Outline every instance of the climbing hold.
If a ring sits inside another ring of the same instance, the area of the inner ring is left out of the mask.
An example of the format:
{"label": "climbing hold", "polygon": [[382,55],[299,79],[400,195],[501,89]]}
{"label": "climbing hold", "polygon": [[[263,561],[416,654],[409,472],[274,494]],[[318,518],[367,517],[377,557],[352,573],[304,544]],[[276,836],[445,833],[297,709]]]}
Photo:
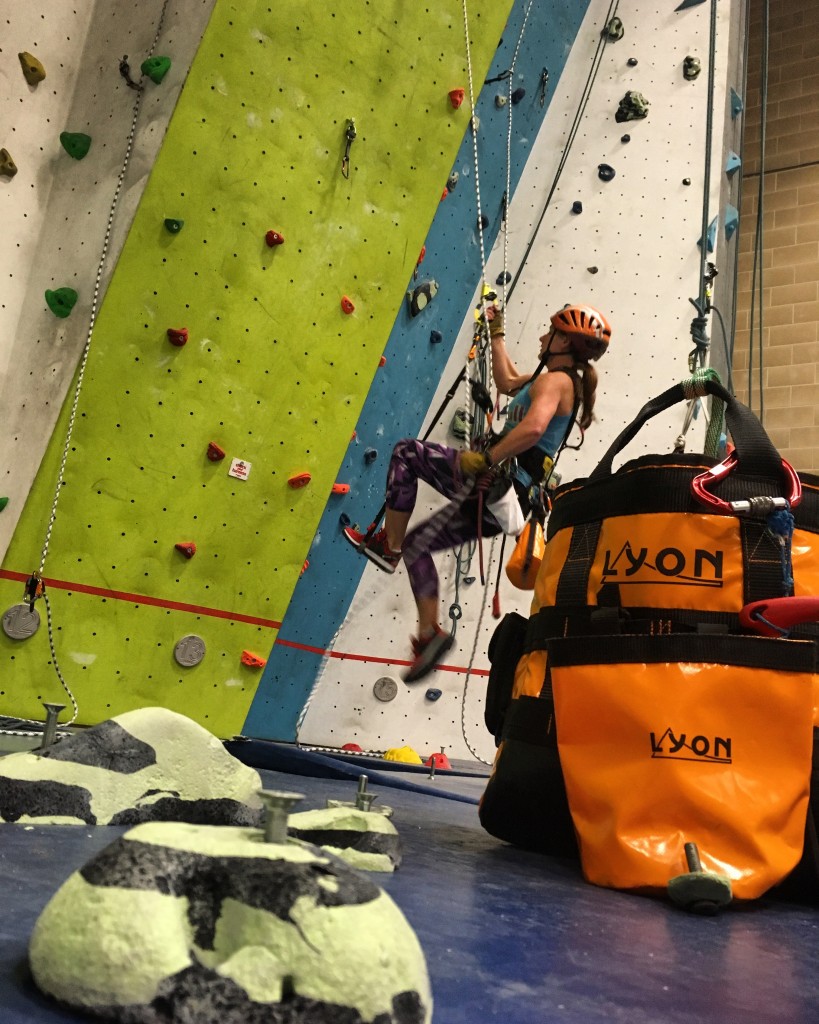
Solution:
{"label": "climbing hold", "polygon": [[457,88],[450,91],[448,94],[453,109],[458,109],[463,103],[465,96],[465,90],[462,88]]}
{"label": "climbing hold", "polygon": [[416,270],[424,260],[426,253],[426,246],[424,245],[421,249],[418,258],[416,262]]}
{"label": "climbing hold", "polygon": [[705,2],[705,0],[682,0],[682,2],[675,8],[675,12],[681,11],[692,7],[697,6]]}
{"label": "climbing hold", "polygon": [[693,180],[689,177],[685,177],[687,178],[682,179],[682,184],[685,186],[690,186]]}
{"label": "climbing hold", "polygon": [[414,749],[407,745],[399,748],[391,748],[385,751],[383,758],[384,760],[416,764],[423,764],[421,757]]}
{"label": "climbing hold", "polygon": [[386,356],[382,355],[380,358],[379,363],[379,367],[383,368],[386,365],[387,361]]}
{"label": "climbing hold", "polygon": [[252,668],[263,668],[266,664],[266,660],[259,655],[248,650],[242,650],[241,661],[242,665]]}
{"label": "climbing hold", "polygon": [[744,109],[742,98],[741,98],[732,87],[730,90],[730,103],[732,120],[736,118]]}
{"label": "climbing hold", "polygon": [[589,273],[593,274],[597,274],[598,272],[598,267],[596,266],[589,266],[587,269]]}
{"label": "climbing hold", "polygon": [[415,317],[427,306],[438,291],[438,283],[433,279],[423,282],[411,291],[407,291],[407,297],[410,317]]}
{"label": "climbing hold", "polygon": [[509,271],[504,271],[498,275],[496,279],[496,283],[499,287],[511,281],[511,275]]}
{"label": "climbing hold", "polygon": [[172,328],[168,328],[166,333],[169,340],[174,346],[181,347],[187,343],[189,337],[189,333],[187,328],[176,329]]}
{"label": "climbing hold", "polygon": [[616,172],[610,165],[604,163],[598,164],[598,176],[601,180],[606,181],[612,180]]}
{"label": "climbing hold", "polygon": [[302,473],[296,474],[288,478],[288,485],[294,489],[304,488],[312,479],[310,472],[304,472]]}
{"label": "climbing hold", "polygon": [[478,222],[479,229],[485,230],[489,225],[489,218],[484,214],[482,214]]}
{"label": "climbing hold", "polygon": [[223,460],[226,456],[226,452],[219,445],[212,441],[209,442],[206,454],[208,459],[213,462],[217,462]]}
{"label": "climbing hold", "polygon": [[621,142],[625,144],[625,143],[629,143],[631,140],[631,136],[628,134],[624,134],[621,138]]}
{"label": "climbing hold", "polygon": [[77,133],[64,131],[60,135],[60,141],[63,147],[70,156],[77,160],[82,160],[87,154],[91,145],[91,137],[84,133]]}
{"label": "climbing hold", "polygon": [[737,154],[730,150],[726,162],[726,173],[730,178],[741,166],[741,159]]}
{"label": "climbing hold", "polygon": [[626,121],[646,118],[648,111],[649,102],[640,92],[629,90],[619,102],[618,109],[615,115],[615,120],[619,123]]}
{"label": "climbing hold", "polygon": [[464,441],[468,436],[471,418],[464,408],[458,408],[455,412],[450,427],[451,433],[457,438]]}
{"label": "climbing hold", "polygon": [[171,218],[166,218],[164,221],[164,225],[167,231],[172,234],[178,234],[181,230],[184,224],[183,220]]}
{"label": "climbing hold", "polygon": [[268,230],[265,235],[265,241],[269,247],[274,247],[283,244],[285,240],[283,236],[278,232],[274,230]]}
{"label": "climbing hold", "polygon": [[467,585],[475,584],[474,583],[477,577],[473,576],[468,576],[464,577],[463,582]]}
{"label": "climbing hold", "polygon": [[701,71],[701,63],[699,57],[689,55],[684,58],[683,65],[683,75],[686,80],[693,80],[697,78]]}
{"label": "climbing hold", "polygon": [[[442,695],[442,690],[438,688],[431,688],[426,689],[425,697],[429,700],[433,702],[438,700]],[[426,763],[431,765],[431,759],[426,762]]]}
{"label": "climbing hold", "polygon": [[507,96],[503,94],[498,94],[495,98],[495,106],[498,108],[502,108],[506,105],[507,101]]}
{"label": "climbing hold", "polygon": [[601,33],[609,42],[616,42],[623,38],[624,34],[624,27],[620,17],[613,17],[604,28]]}
{"label": "climbing hold", "polygon": [[357,743],[353,742],[349,742],[342,745],[341,750],[346,752],[353,753],[363,753],[363,748]]}
{"label": "climbing hold", "polygon": [[350,484],[340,483],[333,483],[331,490],[332,494],[345,495],[349,493],[350,489]]}
{"label": "climbing hold", "polygon": [[140,67],[142,74],[147,76],[156,84],[160,84],[171,67],[171,59],[165,56],[152,56],[143,61]]}
{"label": "climbing hold", "polygon": [[369,465],[373,463],[377,458],[378,454],[377,449],[371,447],[367,447],[364,452],[364,458],[365,464]]}
{"label": "climbing hold", "polygon": [[726,204],[725,213],[724,215],[725,219],[724,228],[726,240],[729,240],[736,230],[739,222],[739,214],[737,209],[730,204]]}
{"label": "climbing hold", "polygon": [[441,201],[445,200],[448,196],[449,194],[449,190],[445,187],[440,198],[440,202]]}
{"label": "climbing hold", "polygon": [[196,543],[191,541],[192,542],[180,542],[175,544],[175,549],[183,554],[187,559],[191,559],[196,554]]}
{"label": "climbing hold", "polygon": [[581,201],[577,200],[572,203],[571,213],[578,214],[582,213],[583,207]]}
{"label": "climbing hold", "polygon": [[[434,764],[435,769],[451,770],[451,764],[446,754],[442,751],[433,753],[424,763],[431,768]],[[427,691],[427,696],[431,691]]]}
{"label": "climbing hold", "polygon": [[62,287],[55,290],[45,290],[45,299],[49,308],[54,315],[60,318],[64,318],[68,317],[72,310],[78,299],[78,293],[73,289],[69,287]]}
{"label": "climbing hold", "polygon": [[339,516],[339,523],[342,528],[352,525],[352,521],[347,513],[342,512]]}
{"label": "climbing hold", "polygon": [[0,497],[0,512],[4,510],[7,505],[8,505],[9,499],[8,497]]}
{"label": "climbing hold", "polygon": [[513,105],[517,105],[526,96],[526,91],[523,87],[519,87],[513,91],[511,95],[511,101]]}
{"label": "climbing hold", "polygon": [[441,332],[437,330],[432,330],[430,333],[430,343],[435,344],[440,344],[443,340],[443,336]]}
{"label": "climbing hold", "polygon": [[343,295],[340,302],[342,312],[348,315],[352,314],[355,310],[355,306],[353,302],[345,295]]}
{"label": "climbing hold", "polygon": [[[710,253],[714,251],[719,220],[719,216],[717,214],[708,226],[706,237],[706,251]],[[703,238],[698,239],[698,246],[702,247]]]}
{"label": "climbing hold", "polygon": [[447,180],[446,189],[448,193],[454,191],[457,186],[459,179],[459,174],[457,171],[453,171]]}
{"label": "climbing hold", "polygon": [[15,163],[7,149],[3,148],[0,151],[0,175],[4,175],[10,177],[17,175],[18,169]]}
{"label": "climbing hold", "polygon": [[38,59],[28,52],[23,51],[18,53],[18,57],[20,61],[25,79],[29,85],[35,86],[47,76],[43,65]]}
{"label": "climbing hold", "polygon": [[637,58],[633,57],[630,57],[627,62],[628,66],[632,67],[637,66],[638,62]]}

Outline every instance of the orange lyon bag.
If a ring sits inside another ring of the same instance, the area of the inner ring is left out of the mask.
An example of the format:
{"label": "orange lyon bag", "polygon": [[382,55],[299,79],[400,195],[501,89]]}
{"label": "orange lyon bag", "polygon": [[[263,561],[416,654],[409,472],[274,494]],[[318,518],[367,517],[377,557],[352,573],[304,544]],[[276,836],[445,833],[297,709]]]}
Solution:
{"label": "orange lyon bag", "polygon": [[815,657],[814,642],[744,636],[695,635],[574,637],[549,641],[549,667],[557,725],[559,755],[586,879],[598,885],[626,889],[666,889],[670,880],[687,872],[684,843],[696,843],[704,869],[729,877],[735,898],[756,898],[786,877],[801,859],[805,834],[812,752],[812,692]]}

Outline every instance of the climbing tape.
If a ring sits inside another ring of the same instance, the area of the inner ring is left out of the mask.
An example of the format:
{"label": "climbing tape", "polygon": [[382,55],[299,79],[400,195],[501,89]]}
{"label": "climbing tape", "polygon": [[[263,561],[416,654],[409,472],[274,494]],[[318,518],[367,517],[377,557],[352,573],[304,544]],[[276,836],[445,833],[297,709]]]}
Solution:
{"label": "climbing tape", "polygon": [[794,529],[794,517],[789,507],[769,513],[766,525],[768,534],[778,545],[780,552],[780,559],[782,568],[783,596],[792,596],[794,585],[792,562],[792,541]]}
{"label": "climbing tape", "polygon": [[[97,314],[102,276],[106,264],[113,223],[124,181],[130,161],[142,99],[143,91],[136,91],[130,128],[127,138],[125,155],[117,180],[110,208],[94,285],[88,328],[79,367],[50,515],[46,530],[37,577],[42,578],[56,516],[75,422]],[[53,620],[50,602],[43,586],[43,596],[46,608],[49,641],[54,669],[73,706],[73,717],[64,725],[72,725],[79,713],[78,704],[60,669],[54,641]],[[164,0],[153,41],[148,52],[150,56],[156,48],[164,23],[169,0]],[[22,719],[30,722],[34,720]]]}

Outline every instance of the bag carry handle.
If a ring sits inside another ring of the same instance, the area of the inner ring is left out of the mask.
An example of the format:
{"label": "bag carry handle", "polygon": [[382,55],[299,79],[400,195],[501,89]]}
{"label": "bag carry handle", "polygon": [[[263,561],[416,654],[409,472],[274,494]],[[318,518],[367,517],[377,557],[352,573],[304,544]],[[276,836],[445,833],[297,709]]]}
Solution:
{"label": "bag carry handle", "polygon": [[726,425],[730,431],[736,452],[730,468],[737,468],[745,474],[770,478],[784,478],[792,491],[792,477],[783,467],[783,461],[755,414],[715,380],[706,379],[695,383],[692,395],[692,381],[676,384],[643,406],[634,419],[616,438],[589,477],[589,484],[611,476],[613,460],[639,432],[648,420],[679,403],[695,396],[707,393],[719,398],[725,403]]}

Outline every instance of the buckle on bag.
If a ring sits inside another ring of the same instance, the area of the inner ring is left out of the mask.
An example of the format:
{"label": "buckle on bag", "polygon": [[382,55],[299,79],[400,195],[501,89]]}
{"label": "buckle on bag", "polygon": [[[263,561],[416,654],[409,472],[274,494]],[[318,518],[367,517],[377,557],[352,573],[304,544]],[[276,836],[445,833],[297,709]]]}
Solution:
{"label": "buckle on bag", "polygon": [[802,485],[797,473],[787,461],[782,458],[781,463],[789,492],[786,497],[762,496],[728,502],[709,492],[708,487],[722,480],[733,471],[738,462],[737,450],[732,450],[723,461],[693,479],[691,483],[691,489],[695,498],[703,504],[720,513],[740,516],[752,514],[767,515],[776,510],[792,508],[800,503],[802,496]]}

